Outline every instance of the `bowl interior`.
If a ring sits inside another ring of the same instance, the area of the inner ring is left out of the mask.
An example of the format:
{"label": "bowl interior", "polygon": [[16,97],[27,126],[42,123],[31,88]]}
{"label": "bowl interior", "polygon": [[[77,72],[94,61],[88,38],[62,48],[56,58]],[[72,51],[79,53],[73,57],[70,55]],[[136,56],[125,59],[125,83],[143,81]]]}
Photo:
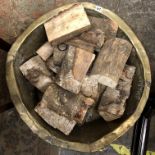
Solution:
{"label": "bowl interior", "polygon": [[[136,66],[136,73],[134,77],[133,83],[132,85],[131,94],[128,100],[127,101],[126,110],[123,116],[119,119],[108,123],[103,120],[104,119],[99,119],[93,122],[85,124],[82,126],[76,126],[69,136],[66,136],[62,133],[48,125],[34,110],[35,105],[36,106],[40,99],[41,93],[35,88],[24,78],[19,69],[19,66],[33,56],[36,55],[36,51],[41,45],[47,41],[46,32],[45,34],[44,26],[42,25],[38,27],[27,37],[27,38],[20,47],[16,55],[16,57],[14,63],[14,67],[16,79],[22,98],[23,102],[28,110],[32,115],[35,119],[38,122],[45,128],[53,135],[64,140],[72,141],[76,142],[80,142],[88,144],[97,140],[98,139],[111,132],[119,126],[130,116],[132,115],[137,106],[142,94],[143,90],[144,81],[143,72],[143,68],[141,62],[138,57],[136,53],[134,47],[127,63],[127,64],[131,65]],[[117,36],[117,37],[124,38],[128,39],[124,33],[120,30],[119,29]],[[99,16],[99,14],[92,12],[88,12],[88,14]],[[106,18],[104,17],[100,15],[101,18]]]}

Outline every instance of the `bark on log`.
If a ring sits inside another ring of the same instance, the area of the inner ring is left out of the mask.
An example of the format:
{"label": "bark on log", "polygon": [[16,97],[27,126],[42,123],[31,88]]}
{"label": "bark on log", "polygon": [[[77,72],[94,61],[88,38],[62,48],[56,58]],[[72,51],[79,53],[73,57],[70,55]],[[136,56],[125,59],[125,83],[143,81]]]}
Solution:
{"label": "bark on log", "polygon": [[95,76],[97,81],[98,79],[98,82],[106,86],[108,86],[112,88],[116,88],[119,79],[121,75],[126,62],[131,52],[132,46],[129,42],[123,39],[115,38],[117,39],[111,39],[107,41],[106,42],[98,55],[91,72],[95,79]]}
{"label": "bark on log", "polygon": [[118,30],[118,26],[117,23],[116,23],[113,21],[107,18],[101,18],[90,16],[89,17],[90,21],[92,25],[92,28],[97,28],[102,30],[103,33],[104,31],[105,39],[105,40],[109,40],[110,39],[115,38]]}
{"label": "bark on log", "polygon": [[42,100],[35,108],[35,110],[44,120],[46,122],[54,128],[58,129],[59,130],[65,134],[65,135],[69,135],[70,133],[73,129],[76,124],[77,123],[73,120],[70,120],[65,117],[60,115],[54,111],[48,108],[47,105],[48,103],[44,100]]}
{"label": "bark on log", "polygon": [[110,88],[108,87],[103,94],[101,100],[100,104],[98,108],[100,116],[101,116],[107,121],[111,121],[120,118],[123,114],[125,110],[126,102],[127,99],[129,98],[131,86],[133,78],[135,71],[135,67],[126,65],[123,72],[118,84],[117,88],[115,89]]}
{"label": "bark on log", "polygon": [[41,46],[36,52],[45,62],[53,53],[53,48],[49,42],[47,42]]}
{"label": "bark on log", "polygon": [[38,56],[35,56],[33,57],[26,62],[20,66],[20,69],[22,73],[25,77],[27,79],[31,82],[31,84],[37,88],[41,91],[44,92],[48,86],[52,83],[51,73],[50,73],[42,59]]}
{"label": "bark on log", "polygon": [[52,110],[61,115],[64,116],[70,120],[74,120],[78,122],[78,123],[82,123],[84,119],[88,109],[90,105],[92,105],[94,102],[92,98],[92,100],[85,97],[81,94],[76,95],[70,92],[63,89],[55,84],[53,84],[47,88],[46,92],[45,92],[43,97],[42,100],[45,100],[47,103],[48,108],[52,109]]}
{"label": "bark on log", "polygon": [[91,25],[83,6],[80,4],[73,4],[71,7],[61,12],[46,23],[44,24],[46,32],[48,39],[48,41],[52,43],[54,45],[61,43],[74,37],[87,30],[91,27]]}

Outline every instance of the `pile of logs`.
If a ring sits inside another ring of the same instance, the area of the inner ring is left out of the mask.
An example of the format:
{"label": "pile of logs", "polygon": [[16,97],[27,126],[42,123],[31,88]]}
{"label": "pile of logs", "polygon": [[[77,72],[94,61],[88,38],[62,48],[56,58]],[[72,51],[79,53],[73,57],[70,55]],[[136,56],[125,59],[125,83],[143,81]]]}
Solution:
{"label": "pile of logs", "polygon": [[36,56],[33,57],[20,66],[21,72],[30,83],[43,93],[42,99],[35,108],[35,110],[48,124],[64,133],[68,136],[76,124],[83,124],[86,122],[90,122],[101,117],[106,121],[112,121],[121,117],[124,113],[126,105],[126,101],[129,97],[133,77],[135,73],[135,67],[126,64],[127,61],[132,49],[132,45],[129,41],[116,37],[118,29],[118,25],[109,19],[93,17],[87,15],[83,6],[77,3],[52,18],[47,22],[44,25],[48,41],[39,48],[36,52]]}

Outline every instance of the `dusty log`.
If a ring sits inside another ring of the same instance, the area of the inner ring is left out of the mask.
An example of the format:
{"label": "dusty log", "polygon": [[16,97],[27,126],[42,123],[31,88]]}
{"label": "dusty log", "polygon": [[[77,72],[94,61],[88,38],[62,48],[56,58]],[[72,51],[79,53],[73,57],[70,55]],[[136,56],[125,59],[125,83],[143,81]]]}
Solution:
{"label": "dusty log", "polygon": [[22,73],[31,83],[33,85],[41,91],[44,92],[48,86],[52,83],[51,74],[47,68],[45,64],[42,59],[38,56],[35,56],[33,57],[26,62],[20,66],[20,69]]}
{"label": "dusty log", "polygon": [[95,58],[95,54],[88,52],[86,50],[78,48],[76,48],[74,60],[73,71],[73,75],[75,79],[81,82],[84,78],[85,77],[87,72],[88,72],[88,70],[92,63]]}
{"label": "dusty log", "polygon": [[125,110],[126,102],[127,99],[129,98],[131,86],[133,78],[135,71],[135,67],[126,65],[124,69],[121,77],[119,81],[118,85],[116,89],[113,89],[108,87],[105,91],[102,96],[101,101],[98,108],[99,112],[99,114],[107,121],[111,121],[120,118],[123,114]]}
{"label": "dusty log", "polygon": [[97,28],[102,30],[103,33],[104,31],[105,39],[105,40],[109,40],[110,39],[115,38],[118,30],[118,24],[115,22],[107,18],[101,18],[90,16],[89,17],[90,21],[92,25],[92,28]]}
{"label": "dusty log", "polygon": [[91,25],[83,6],[80,4],[73,4],[71,7],[61,12],[57,15],[51,19],[46,23],[44,24],[46,32],[48,39],[48,41],[52,43],[54,45],[58,44],[70,39],[87,30],[91,27]]}
{"label": "dusty log", "polygon": [[95,48],[98,49],[99,47],[99,49],[103,46],[105,38],[105,34],[104,33],[101,29],[97,28],[93,28],[90,30],[85,32],[80,35],[80,38],[85,41],[94,45],[95,45]]}
{"label": "dusty log", "polygon": [[44,120],[45,121],[54,128],[58,129],[59,130],[65,134],[65,135],[69,135],[70,133],[73,129],[76,124],[77,123],[73,120],[70,120],[65,117],[60,115],[54,111],[48,108],[47,105],[48,103],[44,100],[42,100],[35,108],[35,110]]}
{"label": "dusty log", "polygon": [[94,100],[90,98],[87,98],[85,97],[81,94],[76,95],[70,92],[63,89],[55,84],[53,84],[47,88],[46,92],[45,92],[42,100],[44,100],[47,102],[47,106],[51,109],[55,111],[57,113],[68,118],[68,119],[77,121],[78,123],[82,123],[84,119],[88,109],[90,105],[94,104]]}
{"label": "dusty log", "polygon": [[45,62],[53,53],[53,48],[49,42],[47,42],[41,46],[36,52]]}
{"label": "dusty log", "polygon": [[76,47],[81,48],[88,51],[89,52],[93,53],[95,48],[95,45],[87,42],[83,40],[78,37],[76,37],[72,39],[67,41],[66,43],[69,45],[75,46]]}
{"label": "dusty log", "polygon": [[91,72],[94,77],[96,77],[96,80],[98,80],[98,82],[106,86],[108,86],[112,88],[114,88],[117,86],[118,82],[119,79],[121,75],[126,62],[131,52],[132,46],[129,42],[123,39],[115,38],[117,39],[111,39],[107,41],[106,42],[98,55],[98,56],[94,64]]}

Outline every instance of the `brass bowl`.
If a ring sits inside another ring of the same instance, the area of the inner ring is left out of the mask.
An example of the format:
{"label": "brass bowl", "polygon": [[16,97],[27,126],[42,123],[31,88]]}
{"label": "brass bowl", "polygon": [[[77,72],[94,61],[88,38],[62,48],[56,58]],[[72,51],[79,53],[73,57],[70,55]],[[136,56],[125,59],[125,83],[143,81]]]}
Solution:
{"label": "brass bowl", "polygon": [[66,136],[62,133],[45,123],[34,110],[34,108],[38,101],[36,90],[22,75],[19,69],[20,65],[34,55],[35,55],[35,52],[47,39],[43,24],[47,21],[52,17],[56,15],[61,11],[71,6],[71,4],[67,5],[61,7],[51,11],[41,17],[29,26],[29,27],[16,41],[9,52],[7,59],[7,72],[6,76],[8,85],[12,100],[16,108],[24,122],[30,127],[33,132],[46,141],[53,145],[61,147],[78,151],[87,152],[93,152],[101,150],[110,143],[115,140],[126,132],[130,128],[131,128],[140,116],[142,112],[147,101],[150,89],[151,81],[151,74],[150,70],[149,61],[145,51],[141,43],[138,39],[134,33],[126,23],[119,17],[115,14],[109,10],[96,5],[91,3],[82,3],[86,10],[88,14],[94,16],[98,16],[102,18],[105,16],[118,23],[121,32],[125,34],[124,36],[131,41],[135,49],[132,53],[129,59],[128,64],[136,66],[136,73],[134,79],[130,97],[127,102],[127,105],[125,113],[122,118],[115,121],[108,123],[101,119],[95,121],[84,125],[80,127],[76,126],[70,135]]}

